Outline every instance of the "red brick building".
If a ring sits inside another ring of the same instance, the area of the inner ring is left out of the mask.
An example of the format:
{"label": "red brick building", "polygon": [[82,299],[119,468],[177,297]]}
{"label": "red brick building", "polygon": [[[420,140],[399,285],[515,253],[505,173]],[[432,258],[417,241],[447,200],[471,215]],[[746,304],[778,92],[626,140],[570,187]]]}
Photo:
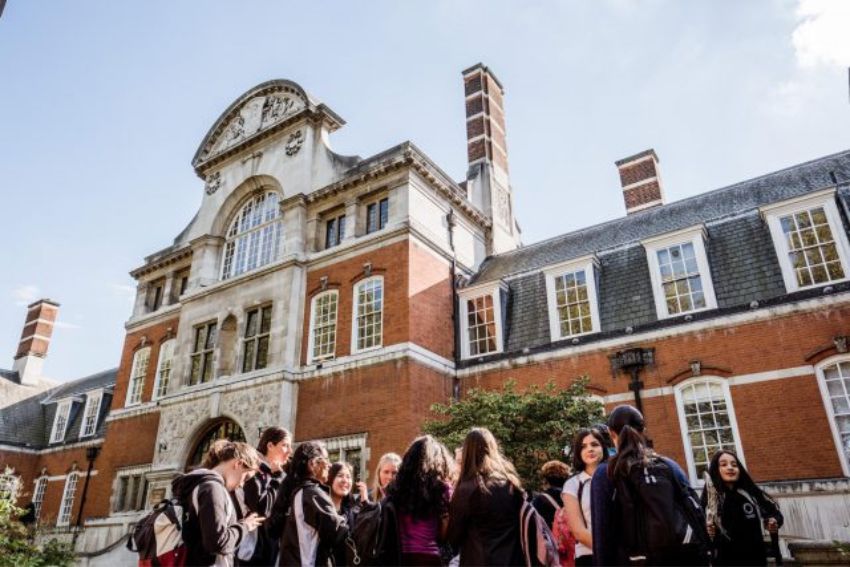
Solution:
{"label": "red brick building", "polygon": [[[168,494],[172,476],[196,463],[210,440],[220,435],[256,442],[263,427],[283,424],[300,440],[324,439],[335,456],[349,460],[364,478],[384,451],[401,451],[419,431],[431,405],[478,386],[499,387],[509,378],[524,386],[554,380],[564,386],[584,374],[608,408],[620,403],[640,403],[658,449],[680,461],[696,484],[710,454],[719,447],[736,448],[757,480],[781,496],[788,538],[847,539],[850,522],[850,356],[848,352],[850,152],[832,155],[681,201],[665,204],[658,157],[651,149],[618,162],[627,216],[538,243],[521,247],[508,168],[502,86],[488,68],[478,64],[464,72],[469,168],[467,178],[457,183],[409,141],[367,158],[333,153],[329,135],[345,123],[338,115],[289,80],[270,81],[250,89],[226,110],[205,136],[191,163],[204,183],[204,198],[195,217],[170,246],[149,256],[132,274],[139,286],[117,372],[72,382],[40,399],[42,435],[23,447],[14,428],[0,427],[0,464],[8,463],[32,500],[42,477],[48,479],[40,510],[43,518],[78,512],[81,500],[67,486],[89,478],[81,550],[99,550],[118,540],[146,506]],[[57,413],[73,427],[85,427],[89,393],[100,389],[103,408],[93,440],[58,441],[54,434]],[[100,447],[88,476],[86,448]],[[0,425],[11,422],[12,409],[0,409]]]}

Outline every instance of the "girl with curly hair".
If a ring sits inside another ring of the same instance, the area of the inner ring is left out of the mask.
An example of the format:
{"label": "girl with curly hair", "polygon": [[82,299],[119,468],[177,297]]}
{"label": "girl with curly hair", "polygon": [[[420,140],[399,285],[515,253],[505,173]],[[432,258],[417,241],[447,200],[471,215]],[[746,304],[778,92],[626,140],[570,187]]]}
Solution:
{"label": "girl with curly hair", "polygon": [[397,512],[402,564],[416,566],[441,565],[440,542],[445,539],[448,522],[449,505],[452,491],[451,484],[453,461],[448,449],[428,434],[414,440],[404,455],[396,477],[387,488],[387,500],[392,503]]}

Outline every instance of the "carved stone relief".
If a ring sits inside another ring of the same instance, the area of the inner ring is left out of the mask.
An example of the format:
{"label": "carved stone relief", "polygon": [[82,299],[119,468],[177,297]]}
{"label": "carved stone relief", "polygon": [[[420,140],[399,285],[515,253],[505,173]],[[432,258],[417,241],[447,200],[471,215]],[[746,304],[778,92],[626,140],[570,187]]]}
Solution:
{"label": "carved stone relief", "polygon": [[254,97],[244,104],[237,114],[227,125],[211,153],[213,154],[226,150],[260,131],[265,129],[303,108],[304,102],[291,95],[283,93],[270,94],[272,95]]}
{"label": "carved stone relief", "polygon": [[222,182],[220,172],[216,172],[207,177],[205,187],[205,191],[207,195],[211,195],[217,191],[221,186]]}
{"label": "carved stone relief", "polygon": [[303,144],[304,138],[302,130],[298,130],[290,135],[287,142],[286,147],[286,153],[288,156],[292,156],[296,154],[300,149]]}

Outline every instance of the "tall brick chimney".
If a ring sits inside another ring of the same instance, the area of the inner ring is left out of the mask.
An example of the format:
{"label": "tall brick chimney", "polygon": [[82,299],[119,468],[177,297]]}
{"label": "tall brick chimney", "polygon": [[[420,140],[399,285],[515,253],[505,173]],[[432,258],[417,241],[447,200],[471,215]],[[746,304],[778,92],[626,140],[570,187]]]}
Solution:
{"label": "tall brick chimney", "polygon": [[504,88],[490,69],[479,63],[463,71],[465,99],[468,165],[467,186],[469,197],[473,204],[492,219],[493,224],[488,253],[494,254],[517,248],[520,244],[520,233],[513,214],[513,202],[509,174],[503,105],[504,101]]}
{"label": "tall brick chimney", "polygon": [[14,368],[18,373],[21,384],[32,385],[42,374],[43,361],[47,354],[51,337],[58,312],[59,304],[48,299],[41,299],[29,305],[20,340],[15,357]]}
{"label": "tall brick chimney", "polygon": [[649,149],[632,156],[616,161],[621,182],[627,214],[632,214],[650,208],[664,204],[664,199],[661,179],[658,164],[660,160],[653,149]]}

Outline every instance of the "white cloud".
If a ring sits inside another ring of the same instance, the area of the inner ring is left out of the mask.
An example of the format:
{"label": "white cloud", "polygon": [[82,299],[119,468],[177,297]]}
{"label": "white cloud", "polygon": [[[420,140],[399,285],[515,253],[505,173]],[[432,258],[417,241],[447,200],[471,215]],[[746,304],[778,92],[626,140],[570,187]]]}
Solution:
{"label": "white cloud", "polygon": [[797,63],[802,67],[833,66],[846,67],[850,66],[850,2],[843,0],[800,0],[796,12],[798,23],[793,33],[792,37]]}
{"label": "white cloud", "polygon": [[32,303],[38,299],[40,294],[40,290],[37,286],[30,284],[21,285],[14,289],[12,293],[16,305],[21,306],[26,306]]}

